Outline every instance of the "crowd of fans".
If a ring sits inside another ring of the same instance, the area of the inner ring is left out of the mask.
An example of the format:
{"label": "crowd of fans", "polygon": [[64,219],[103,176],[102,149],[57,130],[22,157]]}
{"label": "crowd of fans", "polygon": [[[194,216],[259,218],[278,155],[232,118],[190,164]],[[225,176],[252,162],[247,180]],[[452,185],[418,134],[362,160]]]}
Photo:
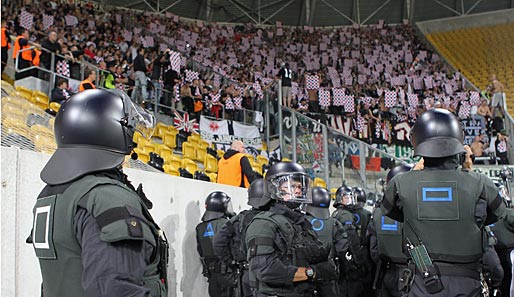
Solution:
{"label": "crowd of fans", "polygon": [[[157,101],[164,105],[161,112],[171,112],[167,107],[178,107],[195,116],[203,114],[240,120],[242,108],[264,112],[264,99],[269,98],[274,105],[273,114],[281,103],[277,99],[277,81],[289,80],[291,87],[284,95],[289,97],[282,104],[323,121],[328,113],[352,119],[352,135],[371,142],[375,131],[389,129],[399,122],[413,123],[423,111],[437,107],[447,108],[462,119],[475,118],[482,120],[486,140],[503,128],[501,124],[503,110],[491,111],[486,101],[470,88],[458,72],[454,72],[418,38],[411,24],[388,25],[383,23],[364,27],[345,27],[329,29],[306,27],[283,27],[279,22],[275,26],[259,27],[251,24],[239,25],[226,25],[183,20],[172,14],[155,14],[124,10],[101,11],[90,5],[75,5],[50,1],[36,1],[31,5],[10,2],[2,6],[2,19],[7,20],[12,36],[22,32],[22,10],[34,16],[28,39],[44,48],[41,54],[41,67],[51,69],[50,52],[58,53],[54,67],[61,76],[79,79],[81,74],[80,62],[85,62],[104,71],[92,84],[103,87],[125,89],[132,93],[132,99],[142,103]],[[60,78],[55,87],[62,90],[63,83]],[[362,129],[369,129],[368,133],[363,133]],[[49,15],[53,21],[49,26]]]}

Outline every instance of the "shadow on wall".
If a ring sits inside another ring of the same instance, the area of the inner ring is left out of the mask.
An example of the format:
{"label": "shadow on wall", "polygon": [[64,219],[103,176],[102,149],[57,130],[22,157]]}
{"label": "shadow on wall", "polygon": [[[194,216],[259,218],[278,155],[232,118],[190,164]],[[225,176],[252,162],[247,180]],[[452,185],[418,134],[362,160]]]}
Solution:
{"label": "shadow on wall", "polygon": [[173,247],[176,240],[176,236],[175,231],[177,227],[179,220],[179,215],[170,215],[163,220],[160,224],[167,237],[169,245],[169,262],[167,274],[168,282],[168,297],[177,297],[177,271],[175,265],[175,261],[176,253]]}
{"label": "shadow on wall", "polygon": [[198,201],[192,201],[187,205],[185,214],[186,222],[186,234],[183,243],[183,278],[181,281],[181,289],[184,297],[208,296],[208,285],[206,279],[202,274],[202,269],[199,255],[197,251],[196,234],[195,228],[200,221],[201,210]]}

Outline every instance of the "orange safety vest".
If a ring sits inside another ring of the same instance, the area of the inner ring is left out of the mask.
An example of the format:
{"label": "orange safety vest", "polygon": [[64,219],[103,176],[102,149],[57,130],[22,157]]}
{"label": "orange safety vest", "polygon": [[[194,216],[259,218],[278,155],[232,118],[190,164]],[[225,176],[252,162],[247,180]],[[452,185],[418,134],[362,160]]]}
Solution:
{"label": "orange safety vest", "polygon": [[[13,55],[13,59],[16,59],[19,51],[22,49],[30,48],[30,45],[26,45],[21,48],[19,42],[23,37],[21,35],[16,38],[14,45]],[[28,51],[23,51],[21,55],[22,59],[26,60],[27,61],[32,61],[32,50],[26,50]]]}
{"label": "orange safety vest", "polygon": [[242,168],[240,164],[241,160],[244,156],[242,153],[237,153],[228,159],[221,158],[218,164],[218,169],[217,182],[221,184],[232,185],[232,186],[241,187],[241,179],[243,175],[244,175],[244,187],[247,188],[249,187],[249,183],[247,177],[242,173]]}
{"label": "orange safety vest", "polygon": [[41,51],[37,49],[33,50],[35,51],[35,55],[33,59],[33,63],[34,65],[39,67],[40,65],[40,59]]}
{"label": "orange safety vest", "polygon": [[9,50],[11,47],[10,40],[7,39],[7,33],[6,35],[7,28],[1,28],[1,47],[7,47]]}
{"label": "orange safety vest", "polygon": [[93,87],[93,89],[96,89],[95,85],[90,81],[86,79],[82,81],[79,86],[79,92],[81,92],[87,89],[84,88],[85,83],[86,84],[91,84]]}

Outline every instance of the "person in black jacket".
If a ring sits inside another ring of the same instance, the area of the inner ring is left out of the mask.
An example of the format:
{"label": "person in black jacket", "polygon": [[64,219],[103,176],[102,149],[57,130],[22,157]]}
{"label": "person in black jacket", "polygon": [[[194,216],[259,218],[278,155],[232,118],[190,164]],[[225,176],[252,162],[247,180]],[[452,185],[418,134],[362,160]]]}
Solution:
{"label": "person in black jacket", "polygon": [[69,99],[72,94],[71,92],[67,90],[68,86],[67,80],[60,77],[57,81],[57,87],[52,90],[50,98],[50,102],[56,102],[62,105],[67,99]]}
{"label": "person in black jacket", "polygon": [[134,58],[133,65],[133,69],[135,73],[135,88],[131,96],[132,100],[139,103],[146,100],[148,96],[147,92],[147,88],[146,65],[144,56],[145,50],[142,46],[138,50],[138,55]]}
{"label": "person in black jacket", "polygon": [[[40,63],[43,68],[50,70],[52,65],[51,64],[52,53],[56,54],[60,54],[62,50],[61,51],[61,46],[57,40],[58,40],[56,31],[52,30],[53,31],[50,31],[47,38],[43,40],[41,44],[42,50],[40,59]],[[54,63],[57,61],[55,59]]]}

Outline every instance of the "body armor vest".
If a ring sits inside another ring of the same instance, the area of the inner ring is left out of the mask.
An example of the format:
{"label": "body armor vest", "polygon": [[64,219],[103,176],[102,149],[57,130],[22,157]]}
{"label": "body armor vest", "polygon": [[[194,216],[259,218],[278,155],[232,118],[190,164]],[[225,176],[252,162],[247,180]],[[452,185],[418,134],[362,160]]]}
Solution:
{"label": "body armor vest", "polygon": [[[133,190],[121,182],[110,178],[88,175],[72,183],[62,194],[38,198],[34,208],[34,228],[32,232],[32,240],[36,255],[39,259],[43,280],[43,293],[45,297],[62,296],[75,297],[84,296],[82,285],[82,274],[81,247],[77,241],[74,226],[74,218],[79,206],[85,208],[89,214],[96,218],[107,211],[125,209],[131,215],[101,227],[101,240],[109,242],[114,242],[125,239],[146,240],[156,247],[155,256],[151,263],[147,265],[144,276],[144,285],[150,289],[152,297],[161,296],[167,296],[165,285],[166,280],[162,281],[159,276],[161,265],[161,259],[167,261],[161,252],[164,247],[167,256],[167,248],[160,245],[158,226],[153,221],[140,198]],[[102,190],[95,190],[99,185]],[[123,200],[117,198],[122,196]]]}
{"label": "body armor vest", "polygon": [[407,262],[407,256],[401,251],[403,250],[402,241],[402,230],[403,224],[383,215],[381,209],[378,207],[374,209],[372,218],[376,231],[377,240],[379,255],[384,260],[402,264]]}
{"label": "body armor vest", "polygon": [[421,238],[433,260],[445,261],[458,263],[479,261],[483,253],[483,241],[482,226],[477,226],[476,215],[477,204],[488,203],[483,199],[479,199],[484,187],[484,176],[460,170],[424,170],[420,171],[413,171],[402,174],[393,179],[397,193],[403,204],[404,228],[403,227],[404,240],[408,239],[415,244],[419,241],[417,237]]}
{"label": "body armor vest", "polygon": [[312,224],[312,230],[317,234],[318,238],[323,244],[326,251],[332,251],[334,247],[334,227],[337,219],[331,217],[326,219],[316,218],[312,216],[308,215],[307,216],[308,221]]}
{"label": "body armor vest", "polygon": [[[508,226],[508,222],[504,219],[500,219],[499,221],[494,224],[490,225],[491,229],[497,238],[498,241],[495,247],[498,249],[510,249],[514,248],[514,230]],[[508,210],[509,211],[514,212],[513,208]]]}
{"label": "body armor vest", "polygon": [[206,269],[210,273],[214,272],[219,274],[221,271],[220,265],[222,260],[214,253],[213,244],[213,240],[215,235],[222,227],[228,220],[226,217],[219,218],[203,222],[197,225],[196,230],[196,234],[197,244],[199,247],[199,252],[202,259],[202,263],[204,266],[204,272]]}

